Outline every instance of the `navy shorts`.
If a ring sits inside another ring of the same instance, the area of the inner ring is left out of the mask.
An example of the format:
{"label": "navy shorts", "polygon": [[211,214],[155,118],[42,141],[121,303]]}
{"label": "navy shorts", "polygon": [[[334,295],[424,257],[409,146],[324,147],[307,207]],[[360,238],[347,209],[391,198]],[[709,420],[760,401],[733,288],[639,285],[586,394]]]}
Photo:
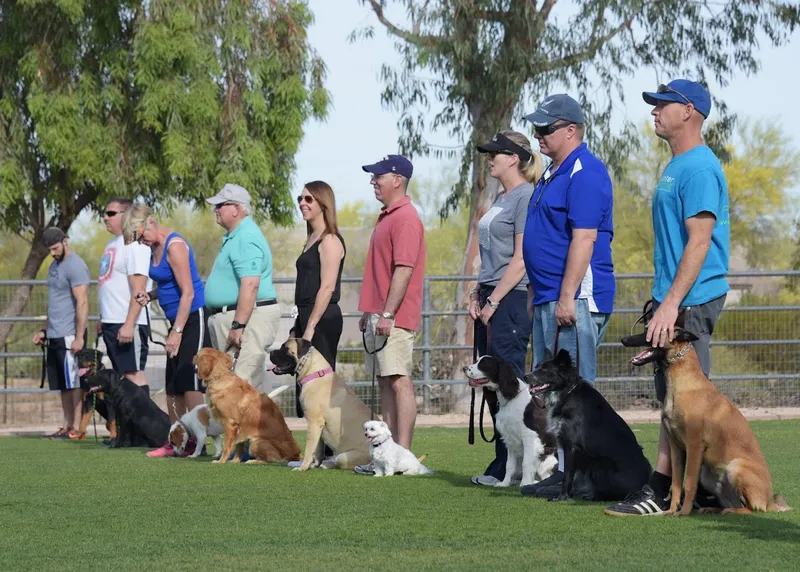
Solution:
{"label": "navy shorts", "polygon": [[190,313],[184,328],[178,352],[175,358],[167,358],[165,390],[168,395],[181,395],[188,391],[199,391],[204,392],[205,388],[197,377],[196,370],[193,359],[200,350],[205,347],[211,347],[210,335],[207,326],[207,312],[204,307]]}
{"label": "navy shorts", "polygon": [[136,372],[145,370],[149,347],[149,327],[145,325],[138,325],[134,330],[133,343],[120,344],[117,339],[118,333],[123,324],[114,324],[102,323],[102,332],[104,343],[107,349],[107,354],[111,361],[114,370],[120,373]]}
{"label": "navy shorts", "polygon": [[69,349],[74,339],[74,335],[61,338],[49,338],[47,341],[48,346],[46,350],[46,368],[49,387],[52,390],[56,390],[65,391],[80,388],[80,379],[78,373],[78,367],[76,357]]}

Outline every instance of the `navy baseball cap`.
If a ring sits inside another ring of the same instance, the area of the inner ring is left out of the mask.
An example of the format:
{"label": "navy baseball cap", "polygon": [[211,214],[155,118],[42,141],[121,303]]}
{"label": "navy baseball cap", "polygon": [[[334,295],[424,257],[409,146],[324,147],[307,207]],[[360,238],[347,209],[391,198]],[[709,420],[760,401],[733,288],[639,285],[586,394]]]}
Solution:
{"label": "navy baseball cap", "polygon": [[686,104],[692,104],[697,111],[707,118],[711,110],[711,98],[707,89],[698,82],[682,79],[676,79],[665,85],[659,85],[657,92],[643,92],[642,96],[645,102],[654,106],[661,102],[676,102]]}
{"label": "navy baseball cap", "polygon": [[575,124],[584,124],[584,115],[578,102],[567,94],[556,94],[547,97],[532,114],[526,116],[525,118],[537,127],[543,127],[548,126],[559,120],[563,120]]}
{"label": "navy baseball cap", "polygon": [[378,176],[388,173],[398,174],[410,179],[413,173],[413,165],[408,159],[400,155],[387,155],[374,164],[362,166],[362,170],[372,174]]}

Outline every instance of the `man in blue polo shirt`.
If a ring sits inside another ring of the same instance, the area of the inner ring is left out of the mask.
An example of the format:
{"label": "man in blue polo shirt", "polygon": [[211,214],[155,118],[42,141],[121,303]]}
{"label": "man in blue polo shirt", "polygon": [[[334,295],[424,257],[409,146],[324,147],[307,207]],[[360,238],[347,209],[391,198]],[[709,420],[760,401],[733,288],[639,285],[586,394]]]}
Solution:
{"label": "man in blue polo shirt", "polygon": [[[676,320],[680,311],[684,311],[684,328],[700,338],[692,343],[704,373],[708,377],[711,367],[710,340],[729,288],[727,281],[730,231],[727,183],[719,161],[702,140],[702,127],[711,110],[711,95],[700,83],[679,79],[658,87],[657,92],[643,92],[643,100],[653,108],[655,134],[669,144],[672,156],[658,183],[653,197],[654,255],[655,280],[652,292],[654,315],[648,324],[647,337],[654,347],[663,346],[672,339]],[[605,512],[612,515],[661,515],[668,509],[671,480],[670,447],[662,424],[656,466],[649,483],[624,501],[608,508]],[[657,369],[655,377],[656,397],[662,404],[666,394],[666,380],[663,372]],[[701,483],[695,501],[698,506],[718,506],[714,495],[702,489]]]}
{"label": "man in blue polo shirt", "polygon": [[[548,96],[533,114],[526,117],[534,125],[541,152],[553,160],[531,196],[523,239],[523,255],[533,297],[533,345],[535,366],[544,360],[545,350],[567,349],[578,365],[580,376],[593,384],[597,371],[597,349],[603,337],[614,304],[615,286],[611,248],[613,233],[612,183],[605,165],[591,153],[584,141],[584,117],[578,102],[566,94]],[[523,495],[558,497],[563,479],[563,452],[559,449],[559,471],[537,484],[523,487]]]}
{"label": "man in blue polo shirt", "polygon": [[216,222],[226,230],[221,247],[205,286],[205,301],[209,311],[208,326],[212,344],[218,350],[238,353],[234,372],[264,392],[267,386],[266,369],[267,351],[277,336],[280,320],[280,310],[272,280],[272,263],[271,250],[261,230],[251,217],[251,199],[247,190],[238,185],[226,184],[218,194],[206,200],[214,206]]}

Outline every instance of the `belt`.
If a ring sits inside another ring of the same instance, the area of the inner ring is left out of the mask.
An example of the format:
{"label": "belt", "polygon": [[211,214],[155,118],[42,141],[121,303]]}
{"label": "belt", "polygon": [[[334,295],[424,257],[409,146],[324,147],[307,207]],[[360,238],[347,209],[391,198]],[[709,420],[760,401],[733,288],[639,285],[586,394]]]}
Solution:
{"label": "belt", "polygon": [[[209,314],[214,315],[222,312],[231,311],[235,311],[237,308],[237,304],[232,304],[234,305],[225,306],[218,308],[208,308]],[[255,307],[259,307],[273,305],[278,303],[277,299],[269,299],[255,302]]]}

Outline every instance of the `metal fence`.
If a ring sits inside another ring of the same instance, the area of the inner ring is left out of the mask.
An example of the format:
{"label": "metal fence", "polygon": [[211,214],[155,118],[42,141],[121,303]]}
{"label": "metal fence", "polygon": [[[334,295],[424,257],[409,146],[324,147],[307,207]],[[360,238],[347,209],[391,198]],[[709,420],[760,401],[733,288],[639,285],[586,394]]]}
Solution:
{"label": "metal fence", "polygon": [[[714,333],[712,345],[712,380],[740,406],[800,406],[800,271],[736,272],[729,275],[732,289]],[[420,414],[464,414],[468,407],[468,392],[459,369],[471,359],[471,345],[465,343],[464,331],[471,327],[464,302],[457,302],[457,294],[470,291],[474,276],[426,276],[424,284],[422,325],[415,346],[415,386]],[[59,395],[39,388],[43,354],[30,343],[33,333],[44,325],[47,302],[46,281],[0,281],[0,302],[6,307],[14,289],[22,284],[34,286],[24,316],[0,318],[0,322],[15,322],[15,326],[0,352],[3,367],[2,424],[12,425],[55,423],[61,419]],[[656,408],[651,369],[630,367],[631,350],[621,347],[618,340],[628,333],[650,291],[652,274],[617,275],[617,304],[598,355],[598,388],[617,409]],[[346,324],[340,345],[337,370],[368,404],[372,398],[369,377],[364,370],[357,307],[361,278],[343,278],[341,305]],[[165,356],[161,347],[151,345],[146,376],[157,401],[163,400]],[[280,302],[284,311],[277,345],[286,338],[292,321],[289,314],[294,290],[293,278],[275,279]],[[287,417],[295,415],[293,389],[280,395],[281,408]],[[166,328],[164,318],[156,308],[152,316],[154,336],[163,339]],[[97,319],[97,299],[90,291],[90,331]],[[292,382],[288,377],[273,377],[273,386]]]}

